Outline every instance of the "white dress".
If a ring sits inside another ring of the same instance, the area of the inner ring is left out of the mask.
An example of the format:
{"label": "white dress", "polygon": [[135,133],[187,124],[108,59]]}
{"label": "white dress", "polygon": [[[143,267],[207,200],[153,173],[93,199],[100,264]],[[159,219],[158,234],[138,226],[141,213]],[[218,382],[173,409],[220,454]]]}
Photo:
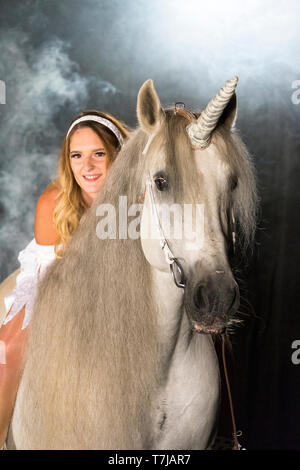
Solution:
{"label": "white dress", "polygon": [[5,318],[3,324],[8,323],[22,308],[25,304],[25,314],[23,322],[22,329],[27,327],[31,318],[39,280],[40,280],[49,264],[56,259],[54,249],[54,245],[38,245],[35,238],[18,254],[18,259],[20,263],[20,272],[16,279],[16,286],[12,292],[4,298],[6,313],[7,314],[12,306],[10,313]]}

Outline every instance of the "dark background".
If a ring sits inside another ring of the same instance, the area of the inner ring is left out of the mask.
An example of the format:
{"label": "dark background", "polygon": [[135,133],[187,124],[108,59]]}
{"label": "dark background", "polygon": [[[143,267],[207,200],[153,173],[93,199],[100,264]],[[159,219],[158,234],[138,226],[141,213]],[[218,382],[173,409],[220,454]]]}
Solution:
{"label": "dark background", "polygon": [[173,105],[175,101],[184,101],[189,109],[202,109],[225,81],[237,74],[239,78],[238,90],[239,112],[237,126],[255,161],[261,207],[254,254],[244,269],[243,296],[244,325],[238,329],[233,339],[237,371],[235,404],[238,426],[242,431],[241,443],[248,449],[300,449],[300,366],[292,363],[292,342],[300,339],[299,295],[300,263],[300,188],[300,105],[295,83],[300,77],[300,6],[298,0],[272,1],[160,0],[92,0],[6,1],[0,0],[0,79],[6,84],[6,104],[0,104],[0,245],[0,281],[18,267],[17,254],[33,237],[34,209],[39,195],[55,174],[59,150],[69,122],[82,109],[95,108],[110,112],[132,126],[136,125],[136,98],[139,88],[146,79],[152,78],[163,106]]}

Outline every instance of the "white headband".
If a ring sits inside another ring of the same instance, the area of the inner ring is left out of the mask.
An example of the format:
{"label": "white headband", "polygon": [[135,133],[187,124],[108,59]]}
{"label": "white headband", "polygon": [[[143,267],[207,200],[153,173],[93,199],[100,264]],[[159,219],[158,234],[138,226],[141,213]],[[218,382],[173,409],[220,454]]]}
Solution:
{"label": "white headband", "polygon": [[84,116],[79,118],[72,123],[67,133],[66,138],[74,127],[74,126],[81,122],[88,121],[94,121],[99,123],[102,124],[107,127],[114,133],[118,140],[121,146],[123,145],[123,138],[121,133],[115,124],[114,124],[109,120],[105,118],[99,116],[93,115],[86,115]]}

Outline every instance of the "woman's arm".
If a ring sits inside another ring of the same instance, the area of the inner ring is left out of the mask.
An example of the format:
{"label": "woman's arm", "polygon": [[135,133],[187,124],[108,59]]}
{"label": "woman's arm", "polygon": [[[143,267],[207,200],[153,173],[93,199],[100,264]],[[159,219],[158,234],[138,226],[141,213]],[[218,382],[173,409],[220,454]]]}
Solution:
{"label": "woman's arm", "polygon": [[58,189],[53,182],[42,193],[37,202],[35,220],[35,239],[30,242],[25,249],[19,253],[20,271],[16,281],[16,287],[5,299],[7,313],[3,325],[12,320],[20,311],[25,305],[25,315],[23,325],[23,330],[28,324],[32,314],[37,287],[38,280],[40,276],[50,263],[55,259],[54,244],[58,237],[53,222],[53,212],[56,205],[56,201]]}
{"label": "woman's arm", "polygon": [[43,192],[40,196],[38,200],[36,205],[35,224],[35,239],[38,245],[53,245],[57,241],[58,235],[53,222],[53,216],[54,210],[56,206],[57,201],[58,189],[53,181]]}

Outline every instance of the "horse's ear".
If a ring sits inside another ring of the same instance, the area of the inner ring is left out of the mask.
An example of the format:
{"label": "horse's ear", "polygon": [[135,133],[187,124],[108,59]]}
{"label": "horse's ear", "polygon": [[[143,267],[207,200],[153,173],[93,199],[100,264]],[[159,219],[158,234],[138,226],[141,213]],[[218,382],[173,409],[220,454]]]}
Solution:
{"label": "horse's ear", "polygon": [[237,116],[237,100],[236,93],[234,93],[223,112],[219,119],[218,124],[219,125],[223,124],[224,125],[230,129],[234,127],[235,125],[236,120]]}
{"label": "horse's ear", "polygon": [[163,111],[161,107],[160,101],[153,84],[153,80],[149,79],[141,86],[138,96],[137,103],[137,112],[138,120],[140,125],[146,132],[151,134],[157,130],[161,123],[163,116]]}

